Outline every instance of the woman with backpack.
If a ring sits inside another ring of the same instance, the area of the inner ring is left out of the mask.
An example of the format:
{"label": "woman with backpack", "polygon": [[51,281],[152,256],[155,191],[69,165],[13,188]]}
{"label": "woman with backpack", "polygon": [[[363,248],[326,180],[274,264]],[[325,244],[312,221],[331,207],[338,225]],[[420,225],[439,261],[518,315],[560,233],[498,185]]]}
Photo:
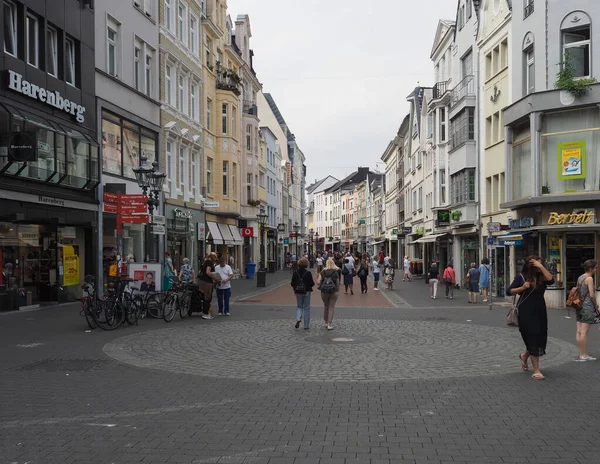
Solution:
{"label": "woman with backpack", "polygon": [[297,304],[297,308],[295,328],[298,329],[302,320],[304,322],[304,329],[307,330],[310,328],[310,307],[311,293],[315,283],[311,272],[307,270],[309,263],[308,259],[302,257],[297,264],[298,268],[294,271],[292,276],[291,285],[296,296]]}
{"label": "woman with backpack", "polygon": [[352,262],[347,258],[344,259],[344,264],[342,268],[342,273],[344,282],[345,290],[345,294],[348,294],[348,288],[353,296],[353,279],[355,270]]}
{"label": "woman with backpack", "polygon": [[361,293],[365,293],[366,294],[368,289],[367,284],[367,278],[369,273],[367,261],[366,256],[364,256],[360,263],[357,274],[360,280],[361,288]]}
{"label": "woman with backpack", "polygon": [[597,359],[588,355],[587,348],[587,337],[592,324],[596,324],[600,323],[600,316],[598,312],[598,304],[595,296],[594,283],[594,276],[597,271],[597,260],[590,259],[583,263],[584,273],[577,279],[577,290],[580,303],[580,308],[577,304],[576,315],[576,328],[577,326],[576,338],[577,344],[580,352],[579,357],[574,361],[579,362],[595,361]]}
{"label": "woman with backpack", "polygon": [[324,270],[319,274],[317,279],[318,287],[321,292],[321,297],[324,304],[324,319],[327,330],[333,330],[332,321],[336,303],[339,297],[340,275],[340,270],[336,265],[333,259],[329,258],[326,263]]}

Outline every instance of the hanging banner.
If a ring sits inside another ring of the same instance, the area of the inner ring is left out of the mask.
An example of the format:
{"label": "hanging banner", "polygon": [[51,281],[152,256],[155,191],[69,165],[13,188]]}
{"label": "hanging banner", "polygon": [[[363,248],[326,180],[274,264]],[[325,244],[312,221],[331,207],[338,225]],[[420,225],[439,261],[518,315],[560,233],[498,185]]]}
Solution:
{"label": "hanging banner", "polygon": [[66,286],[79,285],[79,258],[76,254],[73,246],[67,245],[63,245],[63,277],[64,275],[63,285]]}
{"label": "hanging banner", "polygon": [[583,179],[586,177],[586,162],[585,158],[586,152],[586,141],[576,141],[558,144],[558,177],[560,180]]}

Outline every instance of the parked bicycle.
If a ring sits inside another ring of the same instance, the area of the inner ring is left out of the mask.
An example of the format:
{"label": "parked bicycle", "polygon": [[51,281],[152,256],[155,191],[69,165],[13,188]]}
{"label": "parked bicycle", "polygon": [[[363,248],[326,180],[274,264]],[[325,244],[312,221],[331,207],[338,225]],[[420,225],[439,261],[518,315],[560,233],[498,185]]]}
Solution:
{"label": "parked bicycle", "polygon": [[163,317],[166,322],[171,322],[179,310],[181,320],[188,316],[192,297],[192,293],[195,289],[195,285],[175,280],[172,287],[167,292],[164,299],[163,310]]}
{"label": "parked bicycle", "polygon": [[97,313],[96,322],[99,327],[104,330],[113,330],[120,326],[125,321],[130,325],[137,325],[142,312],[142,305],[140,299],[134,297],[134,289],[129,285],[134,281],[128,278],[120,278],[117,293],[107,296],[101,303],[101,308]]}
{"label": "parked bicycle", "polygon": [[101,311],[101,301],[97,296],[93,276],[87,275],[84,280],[85,284],[81,287],[85,293],[81,300],[82,304],[82,308],[80,312],[80,315],[85,317],[88,327],[92,330],[98,327],[98,325],[96,321],[99,316],[99,312]]}

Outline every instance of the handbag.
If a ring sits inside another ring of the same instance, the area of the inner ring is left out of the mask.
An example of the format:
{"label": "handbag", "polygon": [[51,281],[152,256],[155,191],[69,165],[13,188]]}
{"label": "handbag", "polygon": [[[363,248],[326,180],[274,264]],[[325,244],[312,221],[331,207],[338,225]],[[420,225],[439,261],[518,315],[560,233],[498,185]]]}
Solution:
{"label": "handbag", "polygon": [[519,298],[518,303],[516,300],[516,294],[513,298],[513,303],[507,314],[506,318],[506,322],[508,326],[518,327],[519,325],[518,319],[519,313],[519,305],[536,290],[533,288],[530,293],[529,293],[524,297]]}

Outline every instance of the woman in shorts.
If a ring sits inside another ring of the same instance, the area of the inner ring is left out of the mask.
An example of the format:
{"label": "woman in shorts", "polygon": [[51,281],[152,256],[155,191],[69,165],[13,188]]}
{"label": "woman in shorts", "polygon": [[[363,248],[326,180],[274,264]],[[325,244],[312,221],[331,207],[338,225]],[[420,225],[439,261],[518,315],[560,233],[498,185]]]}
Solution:
{"label": "woman in shorts", "polygon": [[584,262],[584,273],[578,279],[577,284],[579,287],[580,296],[582,303],[582,307],[576,310],[577,326],[576,340],[580,352],[579,356],[575,361],[579,362],[594,361],[597,359],[590,356],[587,351],[587,336],[592,324],[600,323],[600,317],[598,313],[598,304],[595,297],[594,280],[594,276],[597,271],[597,261],[592,259]]}

